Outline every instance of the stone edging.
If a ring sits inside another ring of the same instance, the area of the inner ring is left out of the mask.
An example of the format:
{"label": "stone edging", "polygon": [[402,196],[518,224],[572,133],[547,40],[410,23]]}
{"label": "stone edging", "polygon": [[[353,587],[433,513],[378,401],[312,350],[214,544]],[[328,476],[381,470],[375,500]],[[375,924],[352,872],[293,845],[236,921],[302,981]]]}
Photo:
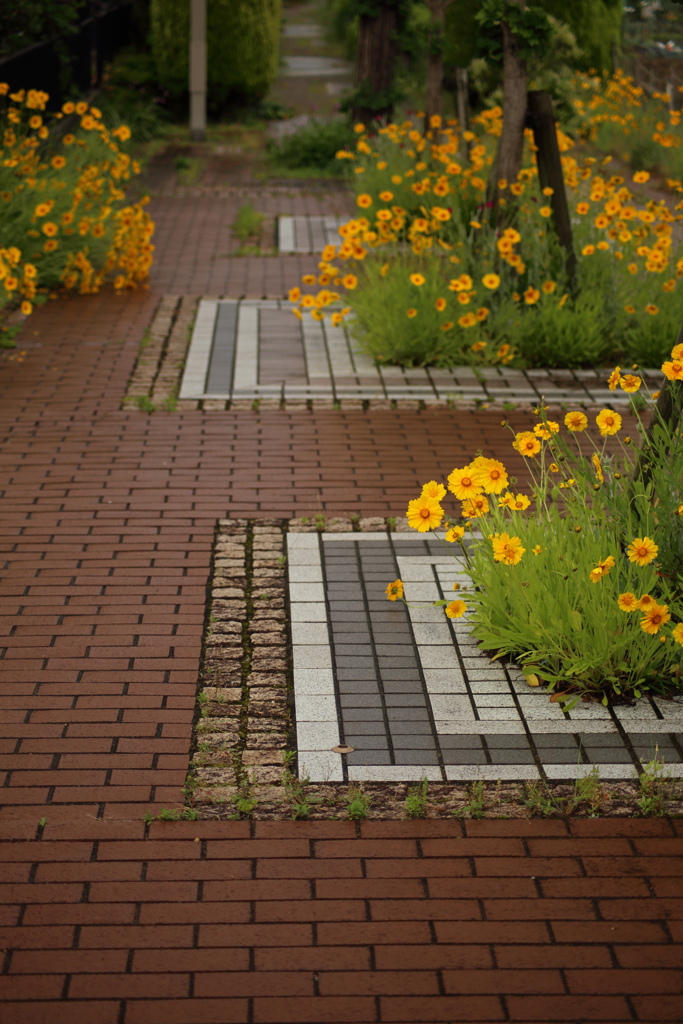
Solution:
{"label": "stone edging", "polygon": [[[416,784],[402,783],[308,783],[296,776],[295,730],[285,558],[287,532],[372,532],[394,528],[393,519],[339,517],[329,520],[321,516],[284,521],[275,519],[223,519],[218,522],[212,564],[191,767],[186,784],[186,800],[191,813],[203,819],[247,817],[270,820],[305,816],[314,819],[335,819],[349,817],[349,801],[360,792],[369,803],[367,817],[395,819],[407,817],[406,798]],[[542,791],[525,788],[524,783],[429,783],[423,817],[448,818],[453,815],[526,818],[542,813],[549,793],[558,800],[572,796],[573,783],[546,783]],[[638,783],[621,781],[599,783],[599,812],[623,817],[638,814]],[[580,816],[594,816],[597,808],[584,802],[573,811]],[[676,802],[670,805],[671,812],[683,813],[680,784],[676,781]],[[400,521],[401,532],[408,527]]]}

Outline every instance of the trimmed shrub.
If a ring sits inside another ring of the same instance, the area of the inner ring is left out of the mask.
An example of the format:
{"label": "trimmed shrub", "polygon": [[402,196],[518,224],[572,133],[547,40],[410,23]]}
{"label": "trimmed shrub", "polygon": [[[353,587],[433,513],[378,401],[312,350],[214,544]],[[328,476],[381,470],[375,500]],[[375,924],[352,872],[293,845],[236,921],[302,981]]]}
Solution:
{"label": "trimmed shrub", "polygon": [[[207,0],[208,100],[210,108],[217,109],[233,103],[258,101],[266,94],[276,75],[278,66],[281,0]],[[188,92],[190,0],[151,0],[151,26],[152,50],[159,82],[174,96],[182,96]]]}

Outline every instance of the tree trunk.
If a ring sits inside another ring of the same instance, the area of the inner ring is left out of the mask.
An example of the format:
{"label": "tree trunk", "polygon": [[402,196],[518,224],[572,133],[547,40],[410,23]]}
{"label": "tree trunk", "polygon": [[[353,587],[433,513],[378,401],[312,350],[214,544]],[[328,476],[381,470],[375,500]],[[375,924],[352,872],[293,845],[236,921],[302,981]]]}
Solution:
{"label": "tree trunk", "polygon": [[441,117],[443,112],[442,99],[444,74],[443,47],[445,23],[445,14],[448,4],[447,0],[426,0],[431,14],[427,61],[425,111],[425,130],[431,128],[431,117]]}
{"label": "tree trunk", "polygon": [[553,212],[554,226],[559,240],[565,252],[567,274],[570,287],[574,292],[576,283],[576,258],[574,250],[572,229],[566,194],[561,158],[557,137],[556,123],[551,96],[545,92],[531,90],[528,94],[528,119],[534,134],[534,139],[537,150],[537,163],[540,185],[542,189],[549,187],[553,190],[550,201]]}
{"label": "tree trunk", "polygon": [[354,84],[356,92],[352,109],[352,118],[367,125],[375,119],[391,118],[393,111],[393,92],[396,51],[397,13],[395,7],[383,6],[375,18],[363,14],[360,18]]}
{"label": "tree trunk", "polygon": [[[500,144],[500,157],[498,171],[499,178],[504,179],[509,183],[514,182],[521,168],[522,161],[527,100],[527,88],[526,65],[519,55],[517,38],[510,30],[507,24],[503,21],[503,126]],[[523,8],[525,0],[511,0]]]}

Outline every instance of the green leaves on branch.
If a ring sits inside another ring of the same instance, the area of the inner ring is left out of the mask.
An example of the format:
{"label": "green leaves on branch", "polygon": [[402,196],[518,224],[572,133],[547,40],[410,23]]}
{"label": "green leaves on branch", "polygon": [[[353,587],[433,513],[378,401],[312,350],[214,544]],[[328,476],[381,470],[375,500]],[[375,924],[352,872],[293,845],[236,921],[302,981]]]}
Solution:
{"label": "green leaves on branch", "polygon": [[552,34],[552,29],[547,13],[539,7],[521,8],[510,0],[482,0],[481,7],[475,18],[480,27],[477,42],[489,61],[502,62],[503,56],[503,43],[502,24],[506,24],[517,39],[519,56],[525,60],[532,58],[538,54],[549,44]]}

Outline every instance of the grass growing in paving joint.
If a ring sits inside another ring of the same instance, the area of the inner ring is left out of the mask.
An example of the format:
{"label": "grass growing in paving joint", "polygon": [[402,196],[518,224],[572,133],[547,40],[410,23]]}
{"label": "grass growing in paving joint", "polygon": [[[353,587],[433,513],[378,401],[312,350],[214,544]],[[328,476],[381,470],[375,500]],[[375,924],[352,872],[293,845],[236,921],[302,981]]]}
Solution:
{"label": "grass growing in paving joint", "polygon": [[246,242],[250,238],[254,239],[259,236],[265,215],[257,212],[252,203],[247,203],[240,208],[236,217],[231,226],[232,234],[242,242]]}

